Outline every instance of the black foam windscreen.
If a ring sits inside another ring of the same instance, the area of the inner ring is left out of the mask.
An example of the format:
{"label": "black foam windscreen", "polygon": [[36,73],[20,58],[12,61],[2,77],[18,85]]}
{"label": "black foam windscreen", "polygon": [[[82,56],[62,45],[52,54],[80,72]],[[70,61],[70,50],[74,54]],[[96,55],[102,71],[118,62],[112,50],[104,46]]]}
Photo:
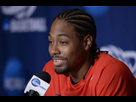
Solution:
{"label": "black foam windscreen", "polygon": [[51,78],[51,76],[49,75],[50,74],[44,71],[42,71],[38,73],[37,76],[38,77],[48,83],[50,82]]}

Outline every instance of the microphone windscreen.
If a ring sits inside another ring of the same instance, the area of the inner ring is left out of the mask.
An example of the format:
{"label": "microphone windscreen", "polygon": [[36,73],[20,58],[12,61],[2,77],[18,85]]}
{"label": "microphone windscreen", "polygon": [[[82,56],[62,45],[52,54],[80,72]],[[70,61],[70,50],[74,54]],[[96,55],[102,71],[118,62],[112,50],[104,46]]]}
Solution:
{"label": "microphone windscreen", "polygon": [[50,82],[51,78],[51,77],[47,72],[43,71],[42,71],[38,73],[37,76],[38,77],[48,83]]}

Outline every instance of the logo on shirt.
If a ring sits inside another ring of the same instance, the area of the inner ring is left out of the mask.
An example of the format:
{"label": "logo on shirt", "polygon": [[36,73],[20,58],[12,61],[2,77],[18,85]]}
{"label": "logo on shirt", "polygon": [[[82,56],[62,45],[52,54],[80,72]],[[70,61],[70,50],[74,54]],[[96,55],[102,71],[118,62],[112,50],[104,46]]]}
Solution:
{"label": "logo on shirt", "polygon": [[100,49],[103,51],[109,51],[109,54],[123,62],[128,66],[135,77],[136,77],[136,51],[132,50],[125,51],[120,48],[121,47],[117,47],[114,45],[109,45],[107,46],[102,46]]}
{"label": "logo on shirt", "polygon": [[91,81],[94,77],[93,77],[89,80]]}

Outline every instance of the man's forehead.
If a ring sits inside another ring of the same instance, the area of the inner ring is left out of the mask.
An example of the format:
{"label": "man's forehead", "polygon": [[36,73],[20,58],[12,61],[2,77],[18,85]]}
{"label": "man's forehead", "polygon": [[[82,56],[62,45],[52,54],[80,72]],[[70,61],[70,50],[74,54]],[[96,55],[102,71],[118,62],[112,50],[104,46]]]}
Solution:
{"label": "man's forehead", "polygon": [[77,33],[75,30],[74,26],[72,24],[65,22],[67,21],[56,19],[53,23],[52,25],[48,36],[53,36],[58,37],[62,36],[69,37],[73,37],[71,38],[76,37],[75,33]]}
{"label": "man's forehead", "polygon": [[[59,37],[63,36],[67,37],[71,37],[67,34],[58,34],[55,36]],[[49,32],[48,36],[52,37],[50,33]]]}

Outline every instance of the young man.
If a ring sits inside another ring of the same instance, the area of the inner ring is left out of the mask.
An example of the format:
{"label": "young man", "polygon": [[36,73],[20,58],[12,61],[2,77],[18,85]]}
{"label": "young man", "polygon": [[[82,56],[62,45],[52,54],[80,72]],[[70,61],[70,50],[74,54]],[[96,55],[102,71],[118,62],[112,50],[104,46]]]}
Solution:
{"label": "young man", "polygon": [[48,35],[49,43],[49,52],[52,58],[52,60],[48,62],[45,66],[43,70],[44,71],[48,72],[50,74],[51,78],[50,86],[45,95],[48,96],[128,96],[135,96],[136,94],[136,81],[133,75],[125,64],[118,60],[114,58],[105,52],[100,51],[95,41],[96,37],[96,28],[95,23],[92,17],[92,16],[85,12],[78,9],[71,9],[73,10],[68,10],[61,13],[55,18],[52,24],[50,32]]}

